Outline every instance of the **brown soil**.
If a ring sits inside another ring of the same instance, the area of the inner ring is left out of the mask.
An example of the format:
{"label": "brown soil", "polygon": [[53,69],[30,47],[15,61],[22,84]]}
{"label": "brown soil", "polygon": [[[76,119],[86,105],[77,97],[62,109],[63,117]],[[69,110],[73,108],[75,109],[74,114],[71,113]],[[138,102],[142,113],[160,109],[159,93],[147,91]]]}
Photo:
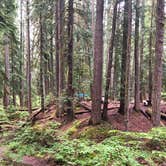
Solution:
{"label": "brown soil", "polygon": [[[152,127],[152,125],[151,120],[150,120],[144,116],[141,112],[137,112],[133,111],[133,104],[130,104],[129,126],[129,131],[142,132],[148,132]],[[108,113],[108,121],[112,126],[115,130],[116,129],[124,131],[125,130],[124,117],[124,116],[118,113],[118,110],[119,102],[113,102],[108,105],[108,108],[114,108],[116,109],[109,110]],[[44,123],[49,120],[59,122],[63,122],[55,116],[56,109],[55,105],[51,105],[49,109],[44,113],[41,113],[36,117],[37,123]],[[86,113],[76,115],[76,119],[79,120],[89,119],[90,117],[90,112],[88,112],[87,113],[84,108],[79,108],[81,109],[77,109],[77,112],[86,112]],[[64,131],[71,127],[73,123],[69,123],[67,124],[63,124],[61,128],[62,131]],[[161,110],[166,111],[166,103],[162,103],[161,106]],[[84,102],[84,104],[90,108],[91,108],[91,102]],[[149,108],[142,105],[144,104],[141,104],[141,108],[144,112],[147,109]],[[88,120],[86,120],[86,125],[88,125]],[[165,124],[166,124],[166,121],[161,121]],[[84,125],[85,127],[85,124]]]}

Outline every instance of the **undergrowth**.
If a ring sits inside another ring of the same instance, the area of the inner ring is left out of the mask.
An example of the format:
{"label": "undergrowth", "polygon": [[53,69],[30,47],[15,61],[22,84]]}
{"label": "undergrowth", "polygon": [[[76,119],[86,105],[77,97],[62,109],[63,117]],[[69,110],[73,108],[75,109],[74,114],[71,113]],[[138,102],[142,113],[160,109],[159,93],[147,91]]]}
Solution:
{"label": "undergrowth", "polygon": [[5,142],[4,146],[7,146],[6,155],[10,160],[20,162],[23,156],[34,156],[44,158],[49,158],[54,161],[57,165],[72,166],[115,166],[140,166],[146,163],[146,165],[155,166],[162,164],[166,161],[166,128],[155,128],[147,133],[125,132],[114,130],[112,130],[111,126],[107,123],[93,127],[94,126],[87,126],[80,130],[80,122],[76,121],[68,130],[59,132],[59,124],[54,122],[48,122],[45,124],[37,124],[34,126],[29,126],[27,125],[17,130],[14,137]]}

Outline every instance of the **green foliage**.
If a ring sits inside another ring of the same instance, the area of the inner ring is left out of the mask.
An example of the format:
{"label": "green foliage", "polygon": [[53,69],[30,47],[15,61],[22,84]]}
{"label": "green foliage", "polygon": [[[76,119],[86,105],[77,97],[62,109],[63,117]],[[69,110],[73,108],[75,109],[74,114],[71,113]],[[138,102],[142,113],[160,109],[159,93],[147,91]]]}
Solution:
{"label": "green foliage", "polygon": [[9,120],[17,120],[21,121],[25,120],[29,117],[29,113],[26,111],[20,111],[19,108],[12,105],[6,110],[6,116],[7,116]]}
{"label": "green foliage", "polygon": [[6,113],[2,106],[0,106],[0,122],[7,121],[8,121],[8,118]]}
{"label": "green foliage", "polygon": [[[71,139],[71,135],[74,135],[74,132],[78,132],[79,126],[81,125],[80,121],[76,121],[71,128],[64,133],[64,135],[58,136],[57,128],[60,126],[58,124],[51,122],[44,125],[38,124],[33,127],[25,127],[18,131],[15,138],[9,142],[9,147],[8,156],[11,158],[20,160],[22,156],[26,155],[39,156],[37,157],[51,156],[57,164],[62,165],[71,165],[75,166],[79,165],[84,166],[105,166],[109,165],[118,166],[140,166],[142,165],[138,162],[140,158],[145,161],[150,165],[154,166],[158,163],[162,163],[166,160],[165,156],[165,152],[166,144],[162,142],[166,139],[165,128],[156,128],[152,129],[149,133],[145,133],[123,132],[115,130],[110,130],[111,128],[110,124],[105,124],[93,127],[88,127],[81,131],[76,139]],[[163,146],[159,149],[147,148],[149,147],[148,143],[152,142],[158,140],[157,145]],[[101,139],[99,138],[100,134],[105,136]]]}
{"label": "green foliage", "polygon": [[44,127],[37,125],[33,127],[28,126],[24,127],[17,131],[17,132],[13,140],[6,142],[7,145],[8,143],[8,150],[6,153],[6,155],[10,158],[15,161],[15,160],[20,161],[23,156],[25,155],[34,156],[38,155],[42,153],[42,149],[46,149],[51,146],[58,141],[56,134],[56,130],[59,125],[58,123],[54,123],[50,122],[51,123],[47,123]]}
{"label": "green foliage", "polygon": [[164,92],[161,94],[161,98],[166,101],[166,92]]}

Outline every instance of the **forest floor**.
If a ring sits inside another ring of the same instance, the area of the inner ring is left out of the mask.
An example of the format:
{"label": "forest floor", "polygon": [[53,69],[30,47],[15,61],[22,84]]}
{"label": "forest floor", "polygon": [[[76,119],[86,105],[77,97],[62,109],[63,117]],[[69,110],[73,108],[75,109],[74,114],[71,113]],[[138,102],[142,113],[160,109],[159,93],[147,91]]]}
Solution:
{"label": "forest floor", "polygon": [[[38,166],[79,165],[83,165],[87,166],[96,165],[117,165],[122,166],[127,164],[128,166],[147,165],[166,166],[166,128],[164,127],[157,129],[152,129],[152,125],[151,120],[143,115],[142,113],[133,111],[133,104],[130,104],[129,132],[125,132],[124,117],[118,113],[119,102],[113,102],[107,107],[112,109],[108,111],[108,122],[103,122],[103,124],[94,127],[89,125],[90,112],[81,107],[75,108],[76,115],[76,119],[73,123],[63,124],[59,119],[55,118],[56,107],[53,103],[48,107],[45,113],[41,113],[36,116],[34,125],[32,126],[26,124],[26,113],[22,111],[19,113],[13,113],[12,119],[10,114],[8,122],[4,114],[4,126],[0,120],[0,165],[4,166],[9,165]],[[166,103],[162,103],[161,106],[162,112],[166,112]],[[91,102],[81,102],[89,108],[91,108]],[[141,108],[144,113],[150,107],[145,107],[142,103]],[[164,119],[161,123],[166,125],[166,121]],[[37,109],[34,114],[38,111]]]}

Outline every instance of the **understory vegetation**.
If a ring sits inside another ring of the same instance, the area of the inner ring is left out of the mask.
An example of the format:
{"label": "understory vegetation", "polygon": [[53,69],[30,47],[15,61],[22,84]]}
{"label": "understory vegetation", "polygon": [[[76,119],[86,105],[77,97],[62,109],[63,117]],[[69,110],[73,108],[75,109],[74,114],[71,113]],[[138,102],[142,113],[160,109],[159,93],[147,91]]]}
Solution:
{"label": "understory vegetation", "polygon": [[[151,165],[153,166],[162,164],[166,162],[166,128],[162,127],[158,128],[153,128],[149,133],[124,132],[112,129],[112,126],[106,122],[100,125],[94,126],[82,126],[83,120],[77,120],[73,122],[73,124],[63,131],[61,128],[61,124],[54,121],[47,121],[43,124],[38,122],[33,126],[25,122],[27,116],[26,112],[14,111],[11,109],[9,114],[1,110],[1,118],[0,123],[3,121],[1,136],[4,138],[1,141],[1,148],[5,147],[3,160],[0,156],[0,165],[5,165],[18,164],[22,162],[24,156],[33,156],[44,159],[55,165],[57,164],[62,165],[71,165],[75,166],[79,165],[92,166],[92,165],[99,166],[113,165],[118,166],[128,166]],[[9,133],[10,126],[12,128]],[[6,127],[8,130],[4,131]]]}

